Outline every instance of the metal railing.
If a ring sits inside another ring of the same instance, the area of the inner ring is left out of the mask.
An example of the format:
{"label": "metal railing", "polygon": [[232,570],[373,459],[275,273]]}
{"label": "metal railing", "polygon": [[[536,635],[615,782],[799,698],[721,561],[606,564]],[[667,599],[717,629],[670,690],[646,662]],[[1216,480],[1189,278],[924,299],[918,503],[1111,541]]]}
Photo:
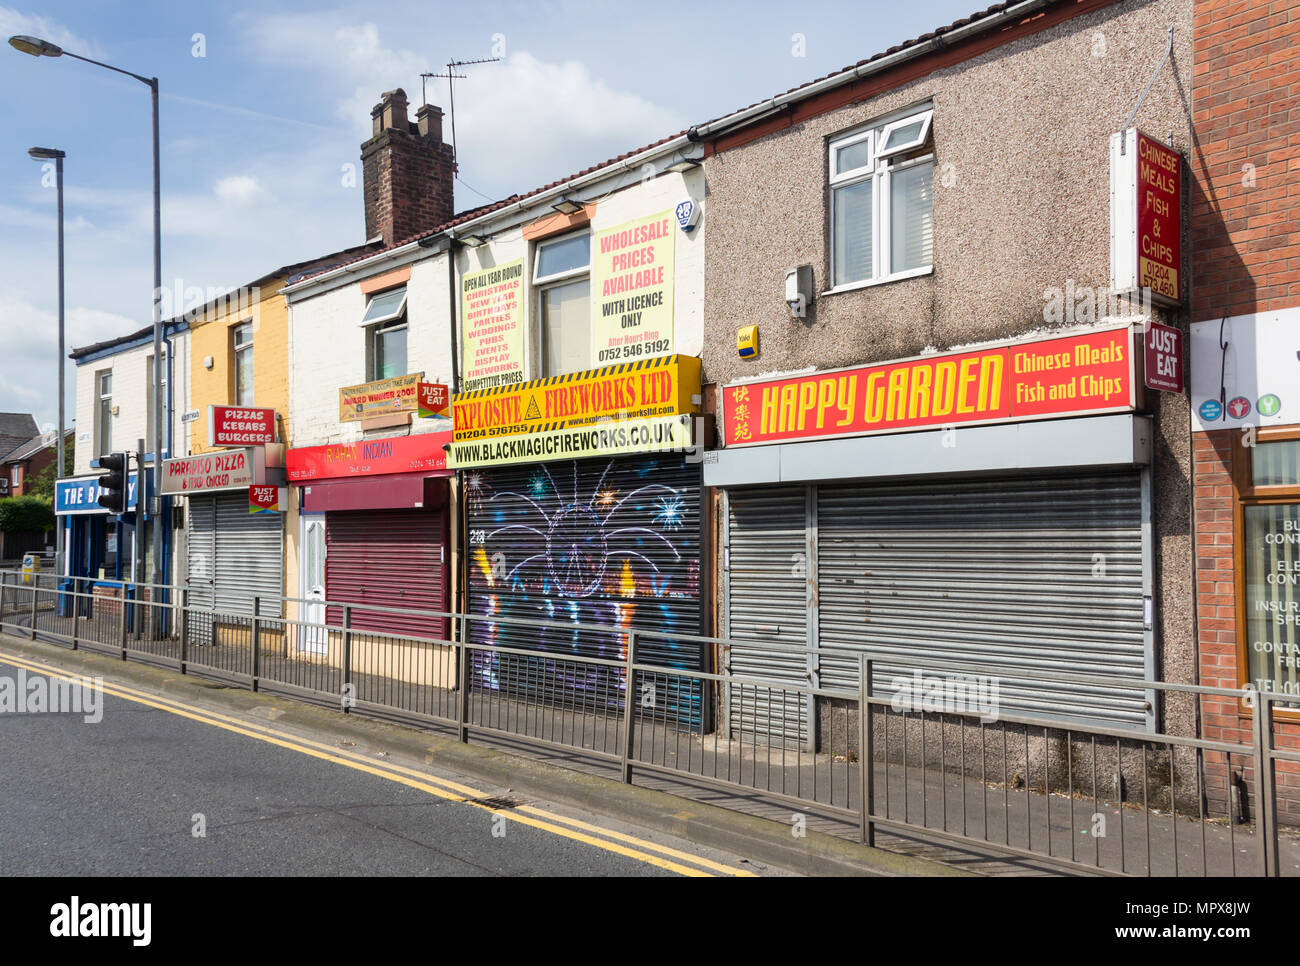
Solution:
{"label": "metal railing", "polygon": [[[42,640],[214,677],[235,684],[428,726],[467,740],[501,741],[576,767],[614,770],[620,778],[702,790],[719,804],[797,822],[811,820],[874,845],[879,835],[924,840],[1020,862],[1105,874],[1278,875],[1297,866],[1300,846],[1280,833],[1278,763],[1286,789],[1300,784],[1300,751],[1278,747],[1273,708],[1300,703],[1300,696],[1252,692],[1243,736],[1215,739],[1004,713],[947,696],[936,702],[883,685],[878,668],[898,668],[899,658],[851,652],[860,669],[858,688],[837,690],[734,672],[732,650],[803,653],[798,647],[585,623],[581,631],[614,642],[614,657],[506,646],[493,633],[509,627],[576,629],[568,623],[281,597],[251,599],[248,613],[191,604],[188,588],[116,583],[95,587],[0,571],[0,629]],[[1242,700],[1242,692],[1221,688],[1024,671],[1026,681],[1154,691],[1165,701],[1202,702],[1207,712]],[[670,642],[695,644],[712,656],[712,671],[670,666],[644,658]],[[990,670],[975,664],[939,664],[919,658],[907,662],[910,671],[970,680]],[[374,630],[385,614],[424,618],[446,637]],[[811,706],[815,751],[787,725]],[[309,607],[337,609],[334,621],[304,619]]]}

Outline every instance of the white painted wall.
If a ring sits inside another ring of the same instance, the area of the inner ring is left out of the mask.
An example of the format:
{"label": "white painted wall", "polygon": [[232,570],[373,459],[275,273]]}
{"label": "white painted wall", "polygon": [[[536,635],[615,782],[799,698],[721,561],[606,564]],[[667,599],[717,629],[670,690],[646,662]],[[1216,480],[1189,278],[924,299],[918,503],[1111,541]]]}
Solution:
{"label": "white painted wall", "polygon": [[[293,301],[289,306],[289,382],[292,448],[355,441],[363,438],[359,423],[339,421],[339,388],[366,383],[367,329],[360,325],[367,302],[358,279],[318,295]],[[452,371],[446,254],[438,254],[412,264],[407,289],[407,349],[408,373],[424,372],[424,381],[450,383]],[[410,430],[413,434],[449,429],[449,420],[413,418]],[[392,266],[381,264],[374,274],[385,274]]]}
{"label": "white painted wall", "polygon": [[[139,439],[148,440],[148,394],[153,346],[150,342],[76,366],[75,443],[74,475],[83,475],[93,472],[89,461],[98,457],[98,437],[95,422],[98,399],[98,375],[107,370],[113,373],[112,397],[119,414],[112,421],[112,443],[115,450],[134,450]],[[181,416],[189,407],[189,372],[190,360],[188,331],[171,336],[172,351],[177,355],[172,368],[173,390],[173,447],[177,454],[187,452],[187,425],[181,422]]]}
{"label": "white painted wall", "polygon": [[[671,172],[618,189],[606,197],[599,197],[590,226],[592,234],[667,210],[671,216],[678,204],[690,197],[704,213],[693,231],[687,234],[676,227],[674,250],[674,353],[696,356],[702,355],[705,263],[704,251],[708,214],[704,199],[705,183],[702,165],[684,173]],[[525,370],[531,378],[539,378],[540,333],[538,323],[538,301],[532,286],[536,243],[525,242],[519,226],[493,233],[490,224],[479,231],[493,235],[484,246],[464,249],[456,256],[459,276],[522,258],[525,264],[525,324],[527,328]],[[521,219],[526,222],[553,214],[548,201]],[[598,368],[597,360],[591,359],[588,368]]]}

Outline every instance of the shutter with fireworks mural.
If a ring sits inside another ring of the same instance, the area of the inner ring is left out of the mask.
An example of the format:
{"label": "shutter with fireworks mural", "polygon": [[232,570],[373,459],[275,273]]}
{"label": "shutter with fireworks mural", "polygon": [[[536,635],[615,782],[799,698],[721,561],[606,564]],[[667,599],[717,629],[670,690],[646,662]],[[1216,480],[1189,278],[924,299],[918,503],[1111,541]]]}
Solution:
{"label": "shutter with fireworks mural", "polygon": [[[611,660],[626,659],[624,628],[695,636],[701,633],[700,578],[700,469],[679,454],[570,461],[467,471],[463,479],[468,506],[469,606],[472,615],[547,622],[537,626],[476,621],[472,623],[471,641]],[[472,668],[472,686],[516,697],[585,708],[597,702],[612,710],[622,703],[619,668],[588,664],[580,674],[575,665],[538,659],[510,660],[480,651]],[[653,700],[660,717],[694,727],[703,721],[701,683],[660,675]],[[704,655],[699,643],[661,638],[638,638],[636,662],[694,670],[702,670]]]}

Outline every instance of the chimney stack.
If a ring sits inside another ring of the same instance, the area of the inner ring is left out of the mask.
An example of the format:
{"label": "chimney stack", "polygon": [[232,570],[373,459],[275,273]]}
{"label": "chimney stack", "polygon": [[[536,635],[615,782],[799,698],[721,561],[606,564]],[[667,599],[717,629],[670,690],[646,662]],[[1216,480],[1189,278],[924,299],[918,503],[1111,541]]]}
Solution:
{"label": "chimney stack", "polygon": [[367,240],[379,236],[387,247],[450,221],[454,214],[453,183],[456,167],[453,148],[442,140],[442,112],[437,106],[423,105],[416,112],[417,122],[408,121],[408,102],[404,91],[400,88],[383,94],[381,102],[372,109],[372,137],[361,146]]}

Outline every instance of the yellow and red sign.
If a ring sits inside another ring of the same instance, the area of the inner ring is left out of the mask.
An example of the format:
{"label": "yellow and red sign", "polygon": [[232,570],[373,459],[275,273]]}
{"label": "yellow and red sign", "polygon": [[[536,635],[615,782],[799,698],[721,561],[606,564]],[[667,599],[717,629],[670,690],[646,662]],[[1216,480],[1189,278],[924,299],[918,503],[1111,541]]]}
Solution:
{"label": "yellow and red sign", "polygon": [[454,437],[457,442],[503,436],[510,436],[592,426],[607,419],[632,420],[697,412],[700,390],[700,359],[675,355],[644,360],[508,386],[457,394],[452,405]]}
{"label": "yellow and red sign", "polygon": [[417,373],[372,382],[340,389],[340,422],[357,421],[383,415],[415,411],[418,407],[418,389],[422,375]]}
{"label": "yellow and red sign", "polygon": [[1180,300],[1179,272],[1181,253],[1180,239],[1181,217],[1181,155],[1138,131],[1137,136],[1137,184],[1138,286],[1172,301]]}
{"label": "yellow and red sign", "polygon": [[1129,410],[1136,405],[1132,337],[1127,326],[1066,337],[921,358],[724,388],[722,405],[725,446],[896,432],[955,424],[990,423]]}

